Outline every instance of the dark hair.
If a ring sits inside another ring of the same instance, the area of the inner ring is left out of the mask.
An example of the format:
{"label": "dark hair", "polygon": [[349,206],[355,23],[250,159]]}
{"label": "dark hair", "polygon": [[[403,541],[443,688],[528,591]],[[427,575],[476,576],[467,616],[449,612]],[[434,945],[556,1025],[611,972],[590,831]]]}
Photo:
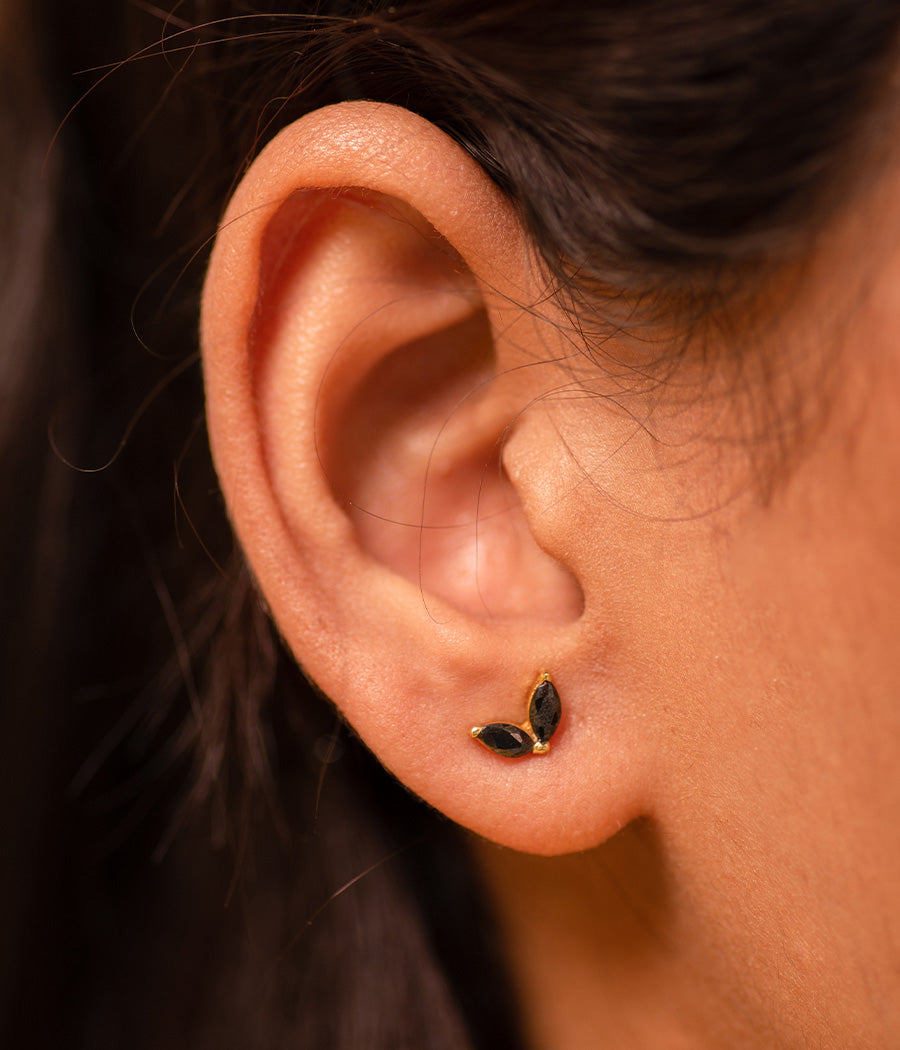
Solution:
{"label": "dark hair", "polygon": [[[89,26],[76,5],[20,4],[20,21],[0,39],[12,104],[2,112],[5,272],[23,277],[25,291],[4,312],[3,383],[4,595],[3,817],[8,822],[0,1033],[29,1045],[435,1047],[517,1046],[515,1011],[463,837],[391,781],[303,680],[269,624],[224,519],[205,444],[194,328],[204,252],[231,183],[267,139],[301,112],[343,99],[371,98],[415,109],[457,139],[512,198],[561,293],[579,314],[622,322],[618,307],[728,298],[734,272],[762,274],[819,228],[853,184],[854,164],[875,132],[900,16],[892,0],[636,0],[629,2],[434,0],[273,5],[193,0],[164,18],[150,5],[95,4]],[[97,80],[100,84],[66,121],[40,181],[52,124]],[[80,467],[109,469],[79,477],[62,460]],[[130,60],[105,80],[104,62]],[[74,81],[59,70],[96,69]]]}

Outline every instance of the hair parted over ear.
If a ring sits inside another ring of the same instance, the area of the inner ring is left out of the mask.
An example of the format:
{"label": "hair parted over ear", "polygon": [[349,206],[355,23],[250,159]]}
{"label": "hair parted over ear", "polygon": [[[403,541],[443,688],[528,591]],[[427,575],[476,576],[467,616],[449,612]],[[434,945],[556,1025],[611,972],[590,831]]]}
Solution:
{"label": "hair parted over ear", "polygon": [[[648,807],[653,747],[635,737],[631,712],[621,711],[603,676],[605,634],[602,596],[586,585],[584,567],[603,557],[580,524],[557,427],[541,406],[545,392],[568,381],[559,363],[569,352],[547,308],[533,309],[545,289],[512,205],[461,147],[423,119],[397,107],[359,101],[318,110],[285,129],[255,160],[227,208],[212,255],[203,299],[202,334],[210,436],[216,466],[235,529],[284,638],[310,677],[332,699],[374,753],[407,786],[456,821],[503,845],[548,854],[586,848],[603,840]],[[512,761],[493,754],[470,738],[470,727],[493,719],[520,722],[540,671],[549,669],[565,705],[549,755]]]}

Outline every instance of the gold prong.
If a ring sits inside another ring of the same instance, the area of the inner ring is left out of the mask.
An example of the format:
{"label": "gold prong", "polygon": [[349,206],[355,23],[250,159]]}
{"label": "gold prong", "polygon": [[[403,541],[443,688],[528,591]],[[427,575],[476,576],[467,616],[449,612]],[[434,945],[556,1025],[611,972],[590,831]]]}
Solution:
{"label": "gold prong", "polygon": [[471,737],[478,739],[479,735],[484,727],[482,726],[474,726],[471,730]]}
{"label": "gold prong", "polygon": [[550,748],[549,742],[546,743],[536,742],[533,749],[533,754],[545,754],[549,752]]}

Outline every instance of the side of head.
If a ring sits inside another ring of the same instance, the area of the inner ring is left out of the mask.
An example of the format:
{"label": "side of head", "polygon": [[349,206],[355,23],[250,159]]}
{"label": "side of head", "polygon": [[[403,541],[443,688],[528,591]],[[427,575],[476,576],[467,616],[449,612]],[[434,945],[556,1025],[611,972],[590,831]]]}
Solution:
{"label": "side of head", "polygon": [[[874,244],[860,229],[897,230],[900,214],[895,163],[884,163],[869,188],[798,238],[752,227],[729,263],[730,285],[710,279],[715,236],[674,229],[651,280],[613,255],[582,285],[559,283],[572,258],[549,263],[534,247],[538,227],[454,139],[408,108],[352,101],[307,115],[280,132],[252,165],[224,215],[207,279],[202,324],[211,441],[229,512],[262,592],[293,655],[391,772],[436,808],[487,839],[526,853],[563,854],[599,845],[638,816],[656,827],[693,919],[707,918],[696,951],[731,953],[717,980],[763,945],[788,963],[797,981],[845,996],[854,979],[818,962],[855,935],[850,920],[834,920],[861,867],[871,873],[867,935],[881,922],[900,864],[879,831],[900,801],[900,787],[888,773],[899,728],[890,702],[898,683],[890,636],[899,567],[890,550],[900,511],[882,500],[898,467],[889,434],[899,369],[891,334],[900,328],[891,288],[900,263],[888,232]],[[493,754],[469,738],[471,725],[523,721],[533,683],[546,669],[559,690],[564,712],[549,754],[512,759]],[[678,280],[667,255],[676,243],[695,258],[693,278]],[[848,696],[873,715],[878,733],[846,725]],[[739,931],[759,912],[778,920],[745,943]],[[752,995],[773,995],[774,971],[757,973]]]}

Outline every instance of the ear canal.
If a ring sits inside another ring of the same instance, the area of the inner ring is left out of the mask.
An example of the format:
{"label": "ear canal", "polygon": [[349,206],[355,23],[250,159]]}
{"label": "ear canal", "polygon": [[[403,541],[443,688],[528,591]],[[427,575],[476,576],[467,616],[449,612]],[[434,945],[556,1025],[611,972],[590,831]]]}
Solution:
{"label": "ear canal", "polygon": [[[567,622],[581,613],[581,592],[567,571],[536,545],[514,488],[501,465],[504,443],[517,408],[513,389],[498,372],[493,333],[478,285],[452,248],[411,208],[383,195],[357,191],[296,194],[279,209],[262,243],[262,280],[254,339],[259,406],[273,406],[265,423],[273,462],[282,461],[298,422],[282,402],[306,339],[328,337],[334,348],[317,390],[313,416],[317,454],[333,498],[351,522],[356,543],[367,556],[419,587],[426,607],[433,596],[474,618]],[[342,275],[323,290],[322,273]],[[304,508],[290,505],[287,514],[300,520]],[[279,489],[290,497],[289,477]]]}

